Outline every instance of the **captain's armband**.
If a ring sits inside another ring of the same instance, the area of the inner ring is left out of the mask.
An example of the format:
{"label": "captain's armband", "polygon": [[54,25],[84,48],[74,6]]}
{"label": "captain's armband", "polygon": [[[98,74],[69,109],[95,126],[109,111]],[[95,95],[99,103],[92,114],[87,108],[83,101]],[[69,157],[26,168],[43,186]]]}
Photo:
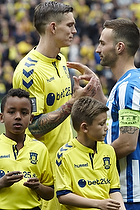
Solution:
{"label": "captain's armband", "polygon": [[138,111],[127,109],[123,109],[119,111],[119,127],[130,126],[140,128],[140,111]]}

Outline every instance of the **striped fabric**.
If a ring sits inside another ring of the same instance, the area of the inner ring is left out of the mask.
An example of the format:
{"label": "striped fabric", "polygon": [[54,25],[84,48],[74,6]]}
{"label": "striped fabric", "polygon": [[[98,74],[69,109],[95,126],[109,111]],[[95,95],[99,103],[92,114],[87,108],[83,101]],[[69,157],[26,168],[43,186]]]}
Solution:
{"label": "striped fabric", "polygon": [[[108,128],[108,133],[105,140],[106,143],[111,144],[114,140],[118,138],[119,134],[119,119],[118,121],[119,116],[118,114],[120,109],[128,109],[140,111],[140,69],[131,69],[124,74],[115,85],[111,92],[107,102],[107,106],[109,107],[107,124],[109,129]],[[132,153],[126,157],[118,161],[118,169],[120,174],[121,192],[123,196],[124,202],[140,202],[140,135],[139,137],[136,150]]]}

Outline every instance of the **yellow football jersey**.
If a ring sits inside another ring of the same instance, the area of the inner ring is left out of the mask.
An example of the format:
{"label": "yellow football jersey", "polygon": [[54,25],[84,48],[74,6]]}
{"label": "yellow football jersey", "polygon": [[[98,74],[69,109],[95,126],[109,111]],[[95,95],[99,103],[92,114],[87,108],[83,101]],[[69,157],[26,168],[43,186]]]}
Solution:
{"label": "yellow football jersey", "polygon": [[[13,88],[19,88],[24,89],[29,92],[32,101],[33,107],[33,113],[37,119],[41,114],[48,113],[54,111],[67,102],[71,97],[71,81],[68,69],[66,65],[66,61],[65,57],[61,54],[58,55],[57,58],[49,58],[41,54],[34,49],[32,49],[20,62],[17,67],[14,73],[13,80]],[[47,134],[40,138],[39,140],[43,142],[47,147],[49,151],[53,169],[54,171],[55,163],[55,157],[56,153],[61,146],[73,138],[72,136],[72,132],[70,124],[70,116],[62,123]],[[44,201],[42,209],[55,209],[59,210],[60,207],[57,199],[53,198],[50,202]],[[27,134],[33,138],[33,137],[27,128]]]}
{"label": "yellow football jersey", "polygon": [[24,186],[23,184],[28,178],[37,177],[42,184],[53,187],[53,182],[54,182],[52,174],[52,170],[50,162],[49,155],[48,151],[45,145],[39,141],[31,139],[28,135],[24,142],[24,146],[18,152],[16,148],[16,142],[8,138],[4,134],[0,134],[0,178],[4,176],[7,173],[13,171],[21,171],[23,175],[23,179],[9,187],[4,188],[0,189],[0,208],[8,210],[17,209],[30,209],[41,205],[41,200],[35,191],[34,191],[29,188]]}
{"label": "yellow football jersey", "polygon": [[[33,49],[25,58],[21,60],[16,69],[14,73],[13,80],[13,88],[20,88],[24,89],[29,92],[33,105],[33,113],[36,118],[40,115],[46,113],[51,112],[57,109],[69,100],[71,96],[71,82],[68,70],[66,66],[66,60],[62,54],[58,55],[56,59],[48,58],[40,53]],[[55,155],[58,150],[61,146],[67,142],[72,138],[72,134],[70,124],[70,116],[66,120],[50,132],[38,140],[42,141],[46,145],[50,153],[51,160],[55,160]]]}
{"label": "yellow football jersey", "polygon": [[[97,142],[95,155],[93,150],[82,145],[77,139],[73,139],[73,140],[63,146],[58,152],[56,156],[56,171],[57,169],[56,178],[56,188],[57,196],[66,194],[71,192],[86,198],[94,199],[98,199],[100,200],[109,198],[109,194],[112,192],[119,191],[120,189],[119,177],[118,172],[116,166],[116,157],[114,149],[109,145],[108,145],[103,142]],[[75,210],[82,209],[86,208],[79,208],[71,206],[63,206],[63,209]],[[87,208],[90,209],[96,209],[94,208]]]}

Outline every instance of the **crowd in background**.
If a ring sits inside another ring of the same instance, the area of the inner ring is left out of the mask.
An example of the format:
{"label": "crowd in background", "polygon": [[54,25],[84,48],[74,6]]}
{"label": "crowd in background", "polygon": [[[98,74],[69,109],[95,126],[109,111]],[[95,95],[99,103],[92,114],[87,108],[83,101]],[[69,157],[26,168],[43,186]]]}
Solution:
{"label": "crowd in background", "polygon": [[[98,55],[95,51],[97,45],[104,21],[108,19],[121,18],[128,18],[135,22],[140,29],[140,0],[72,0],[59,0],[57,1],[72,5],[74,9],[74,17],[75,15],[77,33],[74,37],[72,44],[69,48],[63,48],[62,51],[68,61],[77,61],[87,65],[99,76],[103,87],[104,93],[107,97],[112,87],[115,83],[115,79],[108,67],[105,68],[100,65],[100,60]],[[37,4],[41,2],[45,2],[45,0],[0,0],[0,100],[12,86],[12,79],[14,70],[19,61],[38,43],[39,37],[33,26],[33,17],[34,9]],[[135,57],[135,63],[136,67],[140,67],[140,52],[139,49]],[[78,73],[74,69],[70,69],[71,78]],[[80,85],[84,85],[83,81]]]}

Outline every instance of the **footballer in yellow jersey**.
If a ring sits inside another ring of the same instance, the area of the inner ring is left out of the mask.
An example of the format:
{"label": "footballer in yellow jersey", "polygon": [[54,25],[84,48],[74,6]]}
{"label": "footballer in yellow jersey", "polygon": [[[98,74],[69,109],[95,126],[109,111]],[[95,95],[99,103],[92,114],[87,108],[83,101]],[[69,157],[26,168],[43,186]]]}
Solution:
{"label": "footballer in yellow jersey", "polygon": [[[68,47],[71,45],[74,35],[77,31],[75,27],[75,19],[73,13],[73,8],[69,5],[54,1],[48,1],[38,4],[35,8],[33,23],[35,28],[39,35],[39,41],[37,46],[26,55],[19,63],[14,73],[13,80],[13,88],[22,88],[29,92],[31,97],[34,109],[33,108],[34,119],[32,123],[29,127],[30,130],[33,136],[44,143],[48,148],[53,166],[53,170],[55,167],[55,155],[59,148],[73,138],[70,123],[70,115],[72,106],[75,100],[84,95],[89,95],[93,96],[95,92],[93,87],[99,87],[91,81],[94,77],[89,82],[84,88],[80,87],[79,82],[79,78],[74,78],[75,82],[75,91],[71,98],[71,81],[65,58],[60,52],[63,47]],[[45,206],[44,210],[51,210],[55,209],[60,210],[58,200],[56,206],[52,200],[48,202],[54,204],[50,208]],[[80,72],[86,76],[93,73],[90,69]]]}
{"label": "footballer in yellow jersey", "polygon": [[[43,55],[34,49],[27,54],[25,58],[20,62],[15,71],[13,79],[13,88],[20,88],[24,89],[30,93],[30,97],[32,101],[33,107],[33,114],[36,116],[33,118],[38,118],[41,114],[50,112],[54,111],[67,102],[71,97],[71,82],[68,70],[66,66],[66,61],[63,55],[59,54],[56,59],[47,57]],[[67,119],[54,129],[39,139],[41,141],[46,145],[49,151],[51,160],[54,162],[55,156],[56,153],[61,146],[67,142],[72,138],[72,133],[70,125],[70,116]],[[26,132],[31,136],[32,133]]]}
{"label": "footballer in yellow jersey", "polygon": [[20,171],[23,175],[23,179],[9,187],[1,188],[0,191],[0,209],[12,210],[15,209],[31,209],[41,205],[41,200],[35,191],[23,185],[28,179],[33,177],[37,177],[42,185],[53,186],[53,179],[51,167],[49,160],[49,154],[47,149],[45,145],[37,140],[33,140],[27,136],[26,137],[23,148],[18,151],[16,148],[17,142],[10,139],[3,134],[1,134],[0,137],[0,178],[4,176],[6,173],[14,171]]}
{"label": "footballer in yellow jersey", "polygon": [[[95,155],[93,150],[81,144],[76,138],[71,141],[63,146],[58,152],[56,158],[56,167],[57,171],[56,180],[56,186],[57,196],[64,195],[69,193],[73,193],[87,198],[103,200],[109,198],[109,193],[114,192],[120,191],[119,177],[116,166],[116,157],[114,149],[109,145],[108,145],[103,142],[96,142],[96,150]],[[63,205],[63,209],[68,210],[66,209],[72,210],[95,209],[97,208],[80,208],[72,206]]]}
{"label": "footballer in yellow jersey", "polygon": [[[20,88],[25,90],[29,92],[31,100],[32,100],[33,108],[34,119],[39,118],[41,114],[48,113],[54,111],[67,102],[71,97],[71,82],[68,70],[66,66],[66,62],[65,57],[61,54],[58,55],[57,58],[49,58],[43,55],[34,49],[28,53],[25,58],[22,59],[18,65],[14,73],[13,80],[13,88]],[[68,116],[61,124],[51,131],[39,138],[40,141],[44,143],[47,147],[50,155],[50,159],[52,163],[53,175],[55,176],[54,172],[55,164],[55,155],[59,148],[67,142],[72,139],[72,132],[70,124],[70,116]],[[56,198],[55,200],[48,201],[50,202],[45,201],[43,205],[43,209],[46,209],[48,205],[54,205],[48,209],[57,208],[59,204]],[[32,138],[34,138],[27,128],[26,133]]]}

